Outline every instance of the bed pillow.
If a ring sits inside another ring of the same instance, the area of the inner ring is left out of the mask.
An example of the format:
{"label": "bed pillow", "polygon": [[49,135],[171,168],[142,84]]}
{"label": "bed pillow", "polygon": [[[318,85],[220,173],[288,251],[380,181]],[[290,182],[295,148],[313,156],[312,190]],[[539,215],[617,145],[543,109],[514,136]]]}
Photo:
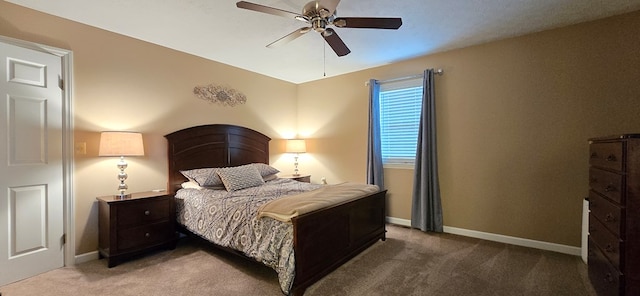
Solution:
{"label": "bed pillow", "polygon": [[192,180],[191,180],[181,183],[181,188],[186,189],[195,189],[200,190],[204,189],[221,190],[226,190],[224,186],[225,185],[211,186],[201,186],[196,182]]}
{"label": "bed pillow", "polygon": [[186,189],[197,189],[199,190],[204,189],[198,183],[192,180],[188,181],[181,183],[181,188]]}
{"label": "bed pillow", "polygon": [[223,184],[220,178],[216,172],[221,168],[203,168],[201,169],[194,169],[190,170],[180,171],[185,177],[196,182],[199,186],[205,187],[222,186]]}
{"label": "bed pillow", "polygon": [[271,175],[263,176],[263,179],[265,182],[277,179],[279,177],[275,174],[273,174]]}
{"label": "bed pillow", "polygon": [[260,174],[260,172],[255,166],[251,165],[243,165],[243,166],[223,168],[218,169],[217,173],[222,181],[227,191],[235,191],[247,188],[258,186],[264,184],[264,180]]}
{"label": "bed pillow", "polygon": [[269,181],[266,179],[280,172],[279,170],[267,164],[263,163],[252,163],[251,165],[255,167],[256,167],[265,181]]}

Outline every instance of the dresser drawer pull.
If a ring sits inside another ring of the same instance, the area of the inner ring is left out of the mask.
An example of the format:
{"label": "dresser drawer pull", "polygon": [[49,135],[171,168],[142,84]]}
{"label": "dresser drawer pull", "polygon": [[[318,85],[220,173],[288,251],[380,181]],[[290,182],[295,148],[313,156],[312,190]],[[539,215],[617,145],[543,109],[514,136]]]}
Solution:
{"label": "dresser drawer pull", "polygon": [[611,273],[607,273],[605,276],[604,280],[606,280],[604,281],[608,283],[612,283],[614,282],[613,275],[612,277]]}
{"label": "dresser drawer pull", "polygon": [[615,187],[611,185],[607,185],[604,190],[606,192],[611,192],[616,191]]}
{"label": "dresser drawer pull", "polygon": [[145,233],[145,237],[148,238],[151,236],[150,233],[146,232],[148,233]]}
{"label": "dresser drawer pull", "polygon": [[606,160],[610,162],[612,162],[617,161],[617,160],[616,156],[612,154],[613,155],[609,155]]}
{"label": "dresser drawer pull", "polygon": [[608,213],[605,218],[605,221],[608,222],[615,222],[616,220],[614,216],[610,213]]}
{"label": "dresser drawer pull", "polygon": [[150,211],[149,210],[145,210],[144,215],[149,216],[150,215]]}
{"label": "dresser drawer pull", "polygon": [[612,253],[616,250],[610,245],[612,244],[607,244],[606,248],[605,246],[605,251],[609,253]]}

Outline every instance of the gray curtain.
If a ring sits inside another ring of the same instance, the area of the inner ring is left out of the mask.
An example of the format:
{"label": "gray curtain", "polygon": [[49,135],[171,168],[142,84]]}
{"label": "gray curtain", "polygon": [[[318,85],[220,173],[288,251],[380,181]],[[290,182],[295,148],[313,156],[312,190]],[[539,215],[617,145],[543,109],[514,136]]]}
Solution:
{"label": "gray curtain", "polygon": [[416,153],[412,202],[411,226],[425,231],[443,232],[443,222],[439,183],[438,177],[437,154],[436,127],[435,97],[434,80],[434,69],[429,69],[424,71],[423,86],[423,99],[418,137]]}
{"label": "gray curtain", "polygon": [[369,94],[369,114],[368,135],[367,158],[367,183],[377,185],[380,189],[384,189],[383,170],[381,147],[381,140],[379,102],[379,98],[380,86],[377,80],[371,79],[369,82],[370,93]]}

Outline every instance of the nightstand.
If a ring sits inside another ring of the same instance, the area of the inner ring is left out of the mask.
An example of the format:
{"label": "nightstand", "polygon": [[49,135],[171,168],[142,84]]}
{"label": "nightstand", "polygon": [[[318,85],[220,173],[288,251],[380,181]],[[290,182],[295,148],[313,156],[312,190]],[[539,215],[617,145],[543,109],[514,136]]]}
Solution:
{"label": "nightstand", "polygon": [[278,177],[281,178],[286,178],[301,182],[305,182],[310,183],[310,176],[309,174],[305,175],[303,174],[299,174],[301,175],[283,175]]}
{"label": "nightstand", "polygon": [[175,227],[175,211],[173,195],[166,192],[158,192],[151,191],[147,192],[133,193],[130,198],[121,199],[114,195],[98,197],[99,207],[99,252],[100,258],[106,257],[110,268],[119,264],[122,260],[153,250],[163,248],[175,249],[178,236]]}

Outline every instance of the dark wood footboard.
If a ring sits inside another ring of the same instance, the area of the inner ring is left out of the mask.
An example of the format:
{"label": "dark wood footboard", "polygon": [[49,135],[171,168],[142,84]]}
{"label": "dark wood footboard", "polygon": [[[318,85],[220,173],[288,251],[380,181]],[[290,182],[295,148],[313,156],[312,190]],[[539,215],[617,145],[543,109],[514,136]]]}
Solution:
{"label": "dark wood footboard", "polygon": [[385,203],[386,189],[360,199],[296,217],[292,219],[294,230],[294,247],[296,262],[296,274],[292,290],[292,295],[302,295],[308,287],[355,256],[380,239],[384,241],[386,237],[385,222]]}

